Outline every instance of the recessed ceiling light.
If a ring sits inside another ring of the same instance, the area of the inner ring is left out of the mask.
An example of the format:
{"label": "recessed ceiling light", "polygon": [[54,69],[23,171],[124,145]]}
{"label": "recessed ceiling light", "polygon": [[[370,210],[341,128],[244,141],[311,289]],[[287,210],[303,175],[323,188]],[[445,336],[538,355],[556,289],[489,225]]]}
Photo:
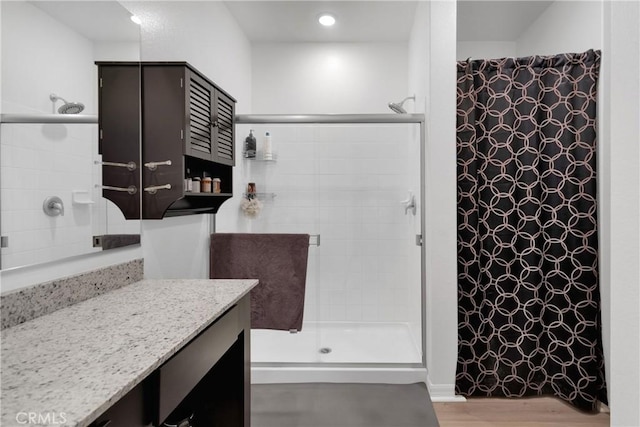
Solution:
{"label": "recessed ceiling light", "polygon": [[131,21],[138,25],[141,25],[141,20],[138,16],[134,15],[131,15],[130,20],[131,18]]}
{"label": "recessed ceiling light", "polygon": [[321,25],[326,26],[332,26],[335,24],[336,20],[334,16],[330,14],[324,14],[320,16],[318,20]]}

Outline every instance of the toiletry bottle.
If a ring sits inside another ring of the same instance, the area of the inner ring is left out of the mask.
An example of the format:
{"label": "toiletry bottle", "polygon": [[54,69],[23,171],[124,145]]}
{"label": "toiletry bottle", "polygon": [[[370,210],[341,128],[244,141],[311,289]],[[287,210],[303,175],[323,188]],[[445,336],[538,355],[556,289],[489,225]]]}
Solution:
{"label": "toiletry bottle", "polygon": [[253,130],[250,130],[250,134],[246,137],[244,145],[244,154],[245,158],[255,158],[256,154],[256,139],[253,135]]}
{"label": "toiletry bottle", "polygon": [[186,170],[184,182],[183,189],[184,192],[188,192],[192,191],[192,183],[190,174],[190,170],[188,167]]}
{"label": "toiletry bottle", "polygon": [[263,150],[263,156],[264,160],[271,160],[273,159],[272,146],[272,142],[271,137],[269,132],[266,132],[264,139]]}
{"label": "toiletry bottle", "polygon": [[256,196],[256,187],[255,183],[251,182],[248,183],[247,192],[247,199],[251,200],[255,198]]}
{"label": "toiletry bottle", "polygon": [[194,177],[192,180],[192,190],[190,190],[194,193],[200,193],[201,191],[201,178],[199,177]]}
{"label": "toiletry bottle", "polygon": [[210,177],[206,177],[206,176],[202,178],[201,185],[201,192],[206,193],[211,193],[212,191],[212,178]]}

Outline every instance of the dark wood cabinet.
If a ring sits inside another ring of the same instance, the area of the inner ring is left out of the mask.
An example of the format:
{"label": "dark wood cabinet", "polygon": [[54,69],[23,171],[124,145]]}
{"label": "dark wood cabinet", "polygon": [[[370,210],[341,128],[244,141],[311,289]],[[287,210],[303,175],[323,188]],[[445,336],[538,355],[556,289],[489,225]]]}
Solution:
{"label": "dark wood cabinet", "polygon": [[145,382],[140,384],[130,391],[114,405],[96,419],[89,427],[104,427],[108,426],[113,427],[123,426],[130,427],[143,427],[151,425],[151,418],[148,409],[151,403],[148,397],[147,388],[148,383]]}
{"label": "dark wood cabinet", "polygon": [[[140,123],[138,119],[140,114],[140,68],[138,64],[132,63],[111,66],[107,68],[99,67],[99,104],[98,108],[99,116],[99,152],[102,156],[103,163],[102,170],[103,197],[110,200],[120,208],[126,219],[139,219],[141,212],[140,181]],[[136,167],[126,167],[131,161]]]}
{"label": "dark wood cabinet", "polygon": [[[232,197],[234,156],[235,99],[212,82],[186,62],[152,62],[130,63],[97,62],[100,75],[116,74],[118,69],[130,67],[139,69],[138,90],[132,89],[133,82],[100,88],[101,106],[102,98],[117,97],[112,91],[118,91],[121,86],[140,94],[141,102],[139,115],[132,115],[127,118],[116,111],[117,104],[100,110],[100,128],[102,133],[107,132],[103,127],[122,126],[125,120],[140,122],[142,184],[139,188],[143,219],[160,219],[164,217],[200,213],[216,213],[222,203]],[[184,190],[184,181],[188,171],[191,177],[204,177],[220,178],[222,191],[218,193],[193,193]],[[112,79],[133,79],[133,72],[125,76],[117,75]],[[110,161],[103,153],[103,161]],[[112,119],[117,114],[119,120]]]}

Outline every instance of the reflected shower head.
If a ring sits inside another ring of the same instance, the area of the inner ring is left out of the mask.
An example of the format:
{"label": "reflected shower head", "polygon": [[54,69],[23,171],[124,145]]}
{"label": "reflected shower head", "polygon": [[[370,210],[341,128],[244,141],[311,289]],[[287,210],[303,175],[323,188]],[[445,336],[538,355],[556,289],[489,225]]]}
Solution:
{"label": "reflected shower head", "polygon": [[404,98],[401,102],[397,103],[390,102],[388,105],[390,109],[396,113],[401,114],[406,114],[407,112],[403,107],[403,105],[406,101],[410,99],[415,100],[415,96],[416,95]]}
{"label": "reflected shower head", "polygon": [[61,114],[78,114],[84,110],[84,104],[80,103],[67,102],[65,99],[54,94],[50,94],[50,100],[55,103],[59,100],[61,100],[65,103],[57,109],[58,113]]}

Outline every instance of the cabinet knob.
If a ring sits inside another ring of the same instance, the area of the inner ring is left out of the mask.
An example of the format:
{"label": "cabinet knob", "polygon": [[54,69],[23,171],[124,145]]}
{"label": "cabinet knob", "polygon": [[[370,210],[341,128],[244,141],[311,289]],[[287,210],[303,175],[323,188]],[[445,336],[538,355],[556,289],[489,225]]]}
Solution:
{"label": "cabinet knob", "polygon": [[210,123],[210,126],[213,127],[218,127],[219,125],[217,121],[214,121]]}

